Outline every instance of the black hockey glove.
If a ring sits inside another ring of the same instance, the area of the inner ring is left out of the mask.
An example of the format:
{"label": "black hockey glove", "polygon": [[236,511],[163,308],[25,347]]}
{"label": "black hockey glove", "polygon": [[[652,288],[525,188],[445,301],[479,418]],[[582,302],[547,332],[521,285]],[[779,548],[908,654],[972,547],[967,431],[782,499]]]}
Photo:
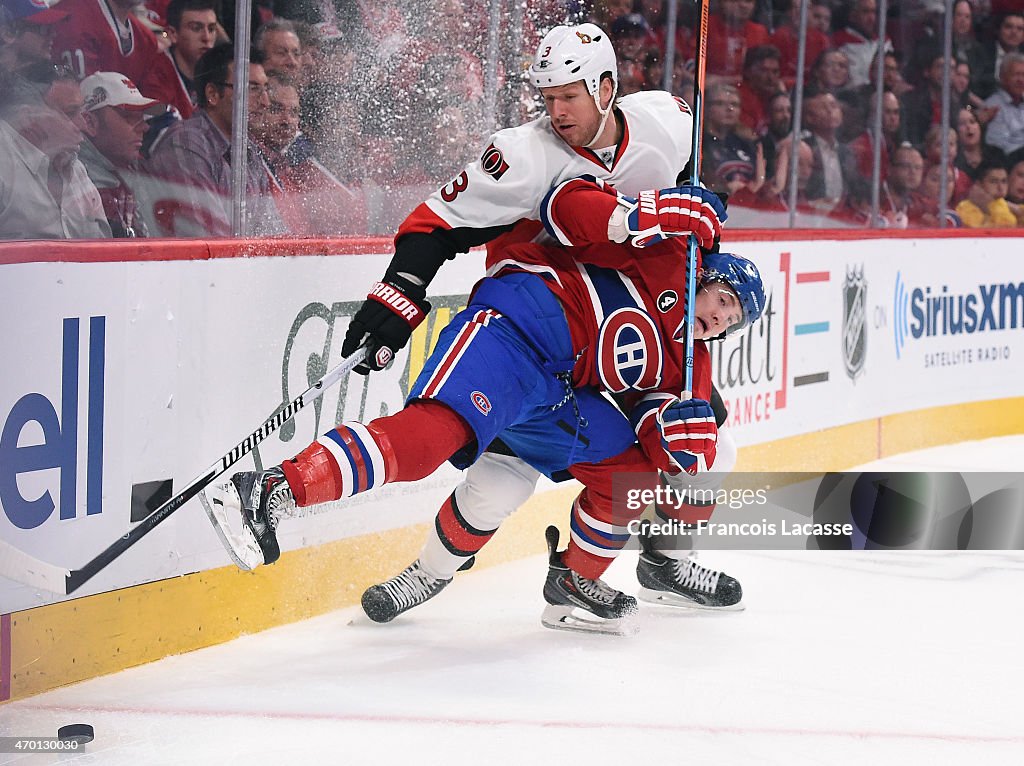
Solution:
{"label": "black hockey glove", "polygon": [[351,321],[342,346],[342,355],[346,357],[354,353],[365,342],[367,350],[366,359],[355,368],[355,372],[363,375],[383,369],[389,365],[397,352],[407,344],[413,331],[423,320],[432,307],[425,299],[425,288],[397,275],[389,274],[372,288],[366,299]]}

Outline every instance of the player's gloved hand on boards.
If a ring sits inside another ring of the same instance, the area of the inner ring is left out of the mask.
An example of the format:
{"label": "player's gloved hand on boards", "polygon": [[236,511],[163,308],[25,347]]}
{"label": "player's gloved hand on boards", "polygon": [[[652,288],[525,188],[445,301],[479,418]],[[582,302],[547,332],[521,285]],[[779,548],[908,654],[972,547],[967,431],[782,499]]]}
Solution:
{"label": "player's gloved hand on boards", "polygon": [[680,469],[690,474],[707,471],[714,462],[716,456],[718,431],[714,413],[709,403],[701,399],[682,400],[674,398],[665,402],[658,410],[656,418],[663,449]]}
{"label": "player's gloved hand on boards", "polygon": [[346,357],[354,353],[365,341],[367,349],[366,359],[355,368],[355,372],[365,375],[372,371],[384,369],[392,360],[397,352],[406,345],[414,329],[423,321],[432,306],[425,299],[425,288],[401,276],[390,274],[372,288],[365,301],[351,321],[342,346],[342,355]]}
{"label": "player's gloved hand on boards", "polygon": [[[717,194],[703,187],[685,185],[656,191],[642,191],[637,199],[622,196],[619,201],[624,207],[624,235],[622,239],[612,237],[614,241],[628,241],[636,247],[646,247],[669,237],[694,233],[701,248],[710,249],[721,233],[722,224],[729,218],[725,207]],[[616,210],[608,229],[612,233],[616,216],[623,214]]]}

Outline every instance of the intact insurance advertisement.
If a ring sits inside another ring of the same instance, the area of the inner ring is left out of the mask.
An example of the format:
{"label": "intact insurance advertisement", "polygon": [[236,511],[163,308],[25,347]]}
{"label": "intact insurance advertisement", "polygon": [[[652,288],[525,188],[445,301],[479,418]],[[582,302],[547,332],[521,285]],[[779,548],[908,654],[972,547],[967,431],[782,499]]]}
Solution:
{"label": "intact insurance advertisement", "polygon": [[736,250],[757,261],[768,293],[764,317],[744,333],[712,346],[714,380],[730,409],[730,420],[740,444],[753,444],[890,414],[943,405],[1022,395],[1024,362],[1024,265],[1011,238],[982,240],[921,240],[755,243],[736,244]]}
{"label": "intact insurance advertisement", "polygon": [[[89,264],[27,264],[3,266],[3,327],[17,329],[0,334],[4,373],[0,380],[0,539],[38,559],[65,568],[79,568],[178,491],[341,360],[340,347],[352,315],[387,263],[384,255],[340,257],[264,258]],[[399,409],[440,328],[463,306],[470,286],[483,269],[482,257],[472,253],[443,268],[430,297],[436,309],[389,371],[366,378],[356,376],[329,391],[263,443],[231,471],[280,462],[344,419],[369,419]],[[282,526],[281,541],[286,550],[429,520],[459,478],[456,470],[445,467],[424,483],[387,486],[373,495],[323,507],[320,513]],[[95,577],[77,596],[229,564],[197,500],[192,500]],[[0,577],[0,614],[58,600]]]}

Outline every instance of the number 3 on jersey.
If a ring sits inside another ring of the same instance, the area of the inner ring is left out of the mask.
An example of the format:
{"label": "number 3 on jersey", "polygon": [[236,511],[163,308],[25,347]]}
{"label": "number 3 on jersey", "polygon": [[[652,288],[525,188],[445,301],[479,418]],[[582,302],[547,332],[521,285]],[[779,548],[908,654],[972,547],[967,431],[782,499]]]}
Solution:
{"label": "number 3 on jersey", "polygon": [[468,186],[468,176],[465,170],[452,181],[440,190],[440,195],[445,202],[453,202],[462,191],[465,191]]}

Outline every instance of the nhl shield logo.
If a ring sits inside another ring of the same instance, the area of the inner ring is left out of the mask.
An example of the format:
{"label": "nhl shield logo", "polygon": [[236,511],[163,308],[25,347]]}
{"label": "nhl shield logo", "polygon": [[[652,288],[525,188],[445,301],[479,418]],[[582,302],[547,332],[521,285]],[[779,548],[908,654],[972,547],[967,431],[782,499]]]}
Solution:
{"label": "nhl shield logo", "polygon": [[843,359],[847,374],[853,381],[863,370],[866,352],[866,284],[863,265],[858,268],[848,266],[843,288],[843,322],[842,329]]}

